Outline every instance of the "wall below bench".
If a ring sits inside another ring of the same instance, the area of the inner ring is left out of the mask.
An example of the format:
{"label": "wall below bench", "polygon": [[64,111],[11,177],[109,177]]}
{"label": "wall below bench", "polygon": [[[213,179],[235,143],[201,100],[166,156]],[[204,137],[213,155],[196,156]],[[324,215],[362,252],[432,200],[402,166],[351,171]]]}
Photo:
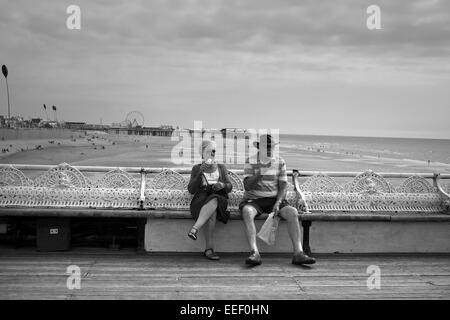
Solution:
{"label": "wall below bench", "polygon": [[[450,222],[410,221],[313,221],[310,230],[310,246],[313,253],[422,253],[450,253]],[[188,238],[187,234],[194,223],[192,219],[159,219],[149,218],[145,227],[145,250],[149,252],[203,252],[205,244],[202,230],[200,231],[198,240],[194,241]],[[225,225],[217,221],[216,227],[215,250],[219,252],[249,252],[242,220],[231,220]],[[281,221],[277,235],[277,240],[275,246],[269,246],[258,240],[260,252],[290,253],[293,248],[288,234],[286,222]],[[256,220],[257,231],[265,220]]]}
{"label": "wall below bench", "polygon": [[415,222],[397,221],[391,221],[387,222],[381,221],[313,221],[310,230],[310,245],[312,252],[325,253],[341,252],[342,253],[415,253],[450,253],[450,222],[439,222],[419,221]]}

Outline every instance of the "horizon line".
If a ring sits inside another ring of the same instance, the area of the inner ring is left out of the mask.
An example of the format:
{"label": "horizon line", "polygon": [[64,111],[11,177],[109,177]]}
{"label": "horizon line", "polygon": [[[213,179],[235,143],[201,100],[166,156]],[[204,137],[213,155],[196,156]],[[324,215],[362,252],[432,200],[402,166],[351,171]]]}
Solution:
{"label": "horizon line", "polygon": [[312,134],[292,133],[283,133],[279,135],[299,135],[304,136],[335,137],[343,137],[364,138],[383,138],[404,139],[414,139],[435,140],[450,140],[450,138],[436,137],[415,137],[395,136],[374,136],[354,135],[342,135],[338,134],[334,135],[328,134]]}

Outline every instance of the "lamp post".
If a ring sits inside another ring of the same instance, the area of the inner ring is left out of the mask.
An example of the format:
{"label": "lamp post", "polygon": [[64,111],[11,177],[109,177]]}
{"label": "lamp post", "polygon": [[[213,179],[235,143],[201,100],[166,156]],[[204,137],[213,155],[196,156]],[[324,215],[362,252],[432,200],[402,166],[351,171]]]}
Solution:
{"label": "lamp post", "polygon": [[9,90],[8,82],[7,78],[8,74],[8,70],[6,66],[7,65],[2,65],[2,72],[5,78],[6,82],[7,90],[8,108],[8,127],[10,127],[10,107]]}

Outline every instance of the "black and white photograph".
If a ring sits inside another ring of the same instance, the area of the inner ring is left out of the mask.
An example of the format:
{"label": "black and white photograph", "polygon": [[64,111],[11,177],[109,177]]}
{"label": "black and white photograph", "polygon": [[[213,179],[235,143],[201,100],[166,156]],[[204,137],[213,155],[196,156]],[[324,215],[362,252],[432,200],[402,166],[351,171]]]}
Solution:
{"label": "black and white photograph", "polygon": [[0,0],[0,300],[162,300],[175,302],[166,318],[272,318],[281,314],[274,303],[286,303],[301,309],[301,300],[450,300],[450,0],[68,0]]}

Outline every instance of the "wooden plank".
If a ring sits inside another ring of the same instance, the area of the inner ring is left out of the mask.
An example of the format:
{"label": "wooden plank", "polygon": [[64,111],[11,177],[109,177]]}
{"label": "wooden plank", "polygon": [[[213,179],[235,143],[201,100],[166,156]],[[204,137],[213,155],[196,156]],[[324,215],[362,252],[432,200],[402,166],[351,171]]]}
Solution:
{"label": "wooden plank", "polygon": [[314,299],[449,299],[450,287],[413,287],[408,289],[402,288],[396,288],[392,287],[388,288],[374,289],[370,290],[366,288],[334,286],[329,286],[325,288],[319,287],[305,287],[305,290],[310,297]]}
{"label": "wooden plank", "polygon": [[[219,262],[208,261],[199,255],[168,255],[140,254],[130,251],[123,252],[100,250],[82,252],[78,251],[47,254],[24,250],[10,251],[6,254],[0,250],[0,299],[204,299],[387,299],[450,299],[450,255],[437,255],[322,256],[318,257],[318,263],[310,268],[303,268],[289,264],[291,255],[263,255],[263,265],[256,268],[247,268],[244,264],[245,255],[225,254]],[[70,264],[77,264],[81,267],[82,277],[82,290],[68,290],[66,286],[67,276],[64,269]],[[366,285],[366,267],[372,263],[381,267],[381,290],[369,290]]]}

